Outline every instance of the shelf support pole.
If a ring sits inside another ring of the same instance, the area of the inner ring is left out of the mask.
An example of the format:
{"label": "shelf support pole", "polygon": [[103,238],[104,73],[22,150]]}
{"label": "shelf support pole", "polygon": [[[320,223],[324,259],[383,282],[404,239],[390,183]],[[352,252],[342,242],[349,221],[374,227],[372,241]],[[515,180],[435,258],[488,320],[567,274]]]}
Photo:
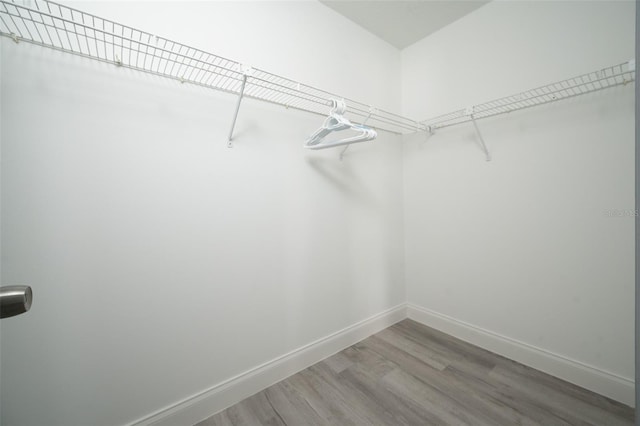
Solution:
{"label": "shelf support pole", "polygon": [[228,138],[228,142],[227,146],[232,149],[233,145],[233,134],[240,107],[242,99],[244,94],[244,90],[246,85],[247,76],[246,73],[243,77],[241,86],[239,94],[236,105],[234,116],[232,122],[231,127]]}
{"label": "shelf support pole", "polygon": [[491,161],[491,156],[478,127],[473,113],[474,111],[474,106],[466,108],[466,113],[473,124],[477,136],[480,144],[481,148],[485,154],[486,158],[486,161]]}
{"label": "shelf support pole", "polygon": [[243,99],[245,89],[248,76],[252,68],[247,66],[242,66],[242,70],[243,74],[242,81],[236,105],[234,116],[232,122],[231,127],[228,138],[228,145],[227,143],[228,148],[233,148],[233,134],[238,115],[242,99]]}

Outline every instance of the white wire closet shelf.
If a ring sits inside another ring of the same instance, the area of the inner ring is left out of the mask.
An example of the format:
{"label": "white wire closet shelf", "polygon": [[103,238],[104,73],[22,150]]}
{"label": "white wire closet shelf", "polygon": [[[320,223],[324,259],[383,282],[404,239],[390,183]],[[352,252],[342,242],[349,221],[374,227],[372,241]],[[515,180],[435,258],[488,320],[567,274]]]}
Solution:
{"label": "white wire closet shelf", "polygon": [[497,99],[467,108],[459,110],[422,121],[428,130],[434,130],[467,122],[477,119],[490,117],[561,100],[613,87],[627,84],[635,80],[635,59],[630,61],[550,84],[509,96]]}
{"label": "white wire closet shelf", "polygon": [[27,2],[16,0],[0,0],[0,34],[11,38],[18,43],[23,41],[85,57],[184,82],[215,89],[325,116],[332,104],[330,99],[343,99],[348,106],[347,115],[355,124],[367,120],[368,126],[398,134],[425,130],[424,125],[414,120],[389,112],[374,108],[370,105],[327,92],[256,68],[250,69],[237,62],[115,22],[105,19],[47,0],[31,0]]}

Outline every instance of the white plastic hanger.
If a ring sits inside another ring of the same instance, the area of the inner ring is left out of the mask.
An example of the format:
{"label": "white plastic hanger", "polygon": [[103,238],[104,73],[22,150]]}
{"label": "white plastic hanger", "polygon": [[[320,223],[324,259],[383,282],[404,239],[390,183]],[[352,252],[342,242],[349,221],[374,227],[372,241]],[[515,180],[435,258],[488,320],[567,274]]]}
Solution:
{"label": "white plastic hanger", "polygon": [[[373,129],[363,125],[355,124],[351,123],[348,119],[343,116],[346,110],[346,105],[344,101],[332,100],[332,108],[327,118],[321,127],[308,138],[305,142],[304,147],[315,150],[323,149],[356,143],[368,141],[376,138],[377,132]],[[339,139],[330,141],[326,141],[323,139],[331,133],[349,129],[361,131],[357,135],[343,139]]]}

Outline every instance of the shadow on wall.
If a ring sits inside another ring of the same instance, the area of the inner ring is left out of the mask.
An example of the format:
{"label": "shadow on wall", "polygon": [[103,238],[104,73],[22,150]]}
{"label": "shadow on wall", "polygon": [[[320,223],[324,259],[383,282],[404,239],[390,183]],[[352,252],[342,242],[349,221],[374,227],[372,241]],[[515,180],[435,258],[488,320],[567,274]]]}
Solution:
{"label": "shadow on wall", "polygon": [[335,187],[345,196],[357,201],[360,204],[370,207],[376,207],[375,198],[363,183],[358,175],[354,173],[353,167],[349,164],[340,161],[336,158],[306,157],[307,164],[327,181]]}

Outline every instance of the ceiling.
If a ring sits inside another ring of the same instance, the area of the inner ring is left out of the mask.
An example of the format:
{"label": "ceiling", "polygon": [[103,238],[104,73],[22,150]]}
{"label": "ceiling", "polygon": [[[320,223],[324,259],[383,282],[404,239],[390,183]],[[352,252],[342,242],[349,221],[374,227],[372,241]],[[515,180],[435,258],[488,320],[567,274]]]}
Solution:
{"label": "ceiling", "polygon": [[470,1],[456,0],[416,0],[412,1],[396,0],[319,0],[324,4],[362,27],[398,48],[402,49],[455,21],[487,3],[489,1],[474,0]]}

